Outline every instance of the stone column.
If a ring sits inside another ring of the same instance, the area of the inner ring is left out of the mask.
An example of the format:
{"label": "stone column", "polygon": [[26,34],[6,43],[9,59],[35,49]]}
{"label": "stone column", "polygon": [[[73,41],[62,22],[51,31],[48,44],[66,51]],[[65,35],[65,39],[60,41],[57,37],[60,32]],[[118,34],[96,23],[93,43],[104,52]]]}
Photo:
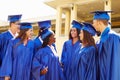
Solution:
{"label": "stone column", "polygon": [[57,14],[56,21],[56,25],[55,29],[56,37],[59,37],[61,33],[61,29],[62,21],[62,8],[61,7],[57,7]]}
{"label": "stone column", "polygon": [[[72,21],[73,20],[77,20],[77,4],[73,4],[72,8],[71,9],[71,23]],[[72,27],[72,26],[71,25],[71,27]]]}
{"label": "stone column", "polygon": [[69,10],[65,10],[65,16],[66,14],[65,23],[65,36],[68,36],[69,35],[70,25],[70,11]]}
{"label": "stone column", "polygon": [[[111,0],[104,0],[104,10],[107,11],[111,11]],[[109,13],[110,19],[109,23],[110,21],[111,23],[111,13]]]}

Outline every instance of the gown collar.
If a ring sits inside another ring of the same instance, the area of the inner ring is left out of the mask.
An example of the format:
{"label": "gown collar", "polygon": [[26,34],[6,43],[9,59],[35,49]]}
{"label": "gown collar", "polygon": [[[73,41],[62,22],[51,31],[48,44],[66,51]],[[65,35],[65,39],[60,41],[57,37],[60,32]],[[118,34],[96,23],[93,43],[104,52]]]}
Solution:
{"label": "gown collar", "polygon": [[17,33],[14,35],[11,30],[8,30],[8,31],[12,36],[14,40],[18,35],[18,33]]}
{"label": "gown collar", "polygon": [[108,32],[109,34],[110,28],[108,27],[106,27],[104,31],[102,33],[100,39],[102,42],[106,41],[108,37]]}
{"label": "gown collar", "polygon": [[79,43],[81,42],[79,40],[74,43],[73,45],[72,40],[71,38],[70,41],[72,46],[73,46]]}
{"label": "gown collar", "polygon": [[50,45],[52,46],[48,45],[47,45],[52,51],[56,57],[57,56],[58,56],[56,51],[54,47],[55,46]]}
{"label": "gown collar", "polygon": [[40,35],[39,37],[38,37],[41,42],[42,44],[43,42],[43,41]]}

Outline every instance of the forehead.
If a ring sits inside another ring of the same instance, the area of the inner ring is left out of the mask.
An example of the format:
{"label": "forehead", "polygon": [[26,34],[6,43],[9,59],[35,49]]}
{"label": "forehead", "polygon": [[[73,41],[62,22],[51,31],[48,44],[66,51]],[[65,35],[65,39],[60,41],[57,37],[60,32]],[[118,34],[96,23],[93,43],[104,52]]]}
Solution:
{"label": "forehead", "polygon": [[54,37],[56,35],[54,34],[53,34],[49,37]]}
{"label": "forehead", "polygon": [[12,24],[15,24],[20,25],[20,21],[16,21]]}
{"label": "forehead", "polygon": [[93,23],[97,22],[99,20],[93,20]]}
{"label": "forehead", "polygon": [[72,27],[71,30],[76,30],[76,28]]}
{"label": "forehead", "polygon": [[83,30],[79,31],[82,32],[83,32]]}
{"label": "forehead", "polygon": [[15,21],[15,23],[20,23],[20,21]]}

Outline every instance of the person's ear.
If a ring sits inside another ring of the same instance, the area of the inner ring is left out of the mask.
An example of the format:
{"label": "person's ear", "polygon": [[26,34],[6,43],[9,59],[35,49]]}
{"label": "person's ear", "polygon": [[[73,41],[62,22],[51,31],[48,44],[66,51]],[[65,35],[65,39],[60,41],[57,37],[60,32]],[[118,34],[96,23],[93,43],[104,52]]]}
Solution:
{"label": "person's ear", "polygon": [[51,39],[51,37],[49,37],[49,42]]}

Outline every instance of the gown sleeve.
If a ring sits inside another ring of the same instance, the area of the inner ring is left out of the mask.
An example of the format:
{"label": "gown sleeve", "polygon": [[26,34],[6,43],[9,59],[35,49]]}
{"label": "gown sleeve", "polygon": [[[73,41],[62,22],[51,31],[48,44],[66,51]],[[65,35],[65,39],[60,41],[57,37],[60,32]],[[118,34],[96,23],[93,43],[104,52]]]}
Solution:
{"label": "gown sleeve", "polygon": [[64,43],[62,52],[61,61],[61,62],[64,67],[64,64],[66,64],[67,57],[66,50],[66,44]]}
{"label": "gown sleeve", "polygon": [[35,55],[33,59],[32,66],[32,74],[34,79],[36,80],[40,80],[40,71],[46,67],[41,63],[41,56],[40,55],[42,52],[40,49]]}
{"label": "gown sleeve", "polygon": [[[1,39],[2,41],[1,37],[1,33],[0,35],[0,51],[1,51],[2,46],[1,48],[2,43]],[[0,67],[2,64],[2,54],[0,53]]]}
{"label": "gown sleeve", "polygon": [[2,65],[0,71],[1,69],[0,74],[1,77],[9,76],[10,77],[12,73],[12,69],[13,57],[12,59],[13,55],[12,57],[13,44],[12,41],[10,41],[7,48],[6,54],[3,60]]}
{"label": "gown sleeve", "polygon": [[78,71],[77,69],[78,73],[78,77],[79,75],[78,79],[85,80],[96,80],[96,73],[97,75],[96,70],[96,64],[95,60],[96,56],[95,57],[96,53],[96,52],[95,48],[91,47],[90,48],[89,47],[87,51],[82,51],[84,52],[80,54],[82,55],[79,56]]}
{"label": "gown sleeve", "polygon": [[116,36],[112,36],[110,39],[108,45],[109,43],[108,47],[109,45],[109,48],[106,48],[106,50],[109,54],[108,53],[109,58],[108,56],[106,63],[107,61],[106,66],[107,70],[105,71],[107,71],[107,75],[105,76],[107,76],[107,80],[120,80],[120,61],[119,63],[120,59],[120,37]]}

